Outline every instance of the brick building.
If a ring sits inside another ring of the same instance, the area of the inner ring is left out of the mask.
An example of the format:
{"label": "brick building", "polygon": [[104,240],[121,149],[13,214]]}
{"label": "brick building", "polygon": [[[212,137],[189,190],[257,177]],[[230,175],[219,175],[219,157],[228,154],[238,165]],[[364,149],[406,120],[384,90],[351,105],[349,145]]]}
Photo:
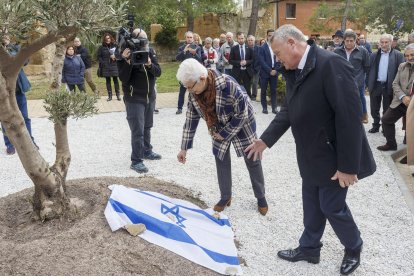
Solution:
{"label": "brick building", "polygon": [[[264,21],[268,22],[268,28],[276,28],[279,26],[286,24],[292,24],[299,28],[306,36],[314,35],[321,38],[330,38],[336,29],[340,29],[340,22],[332,22],[326,23],[331,30],[327,32],[316,32],[311,30],[309,21],[321,3],[327,3],[330,5],[337,5],[344,2],[333,0],[326,0],[322,1],[314,0],[267,0],[268,4],[259,11],[259,22]],[[251,14],[252,0],[243,0],[243,17],[249,17]],[[348,22],[346,27],[354,29],[358,33],[366,33],[362,30],[359,30],[352,24]],[[322,14],[318,20],[323,23],[324,21],[329,22]],[[257,31],[258,35],[263,35],[260,26]],[[267,16],[272,18],[262,18]]]}

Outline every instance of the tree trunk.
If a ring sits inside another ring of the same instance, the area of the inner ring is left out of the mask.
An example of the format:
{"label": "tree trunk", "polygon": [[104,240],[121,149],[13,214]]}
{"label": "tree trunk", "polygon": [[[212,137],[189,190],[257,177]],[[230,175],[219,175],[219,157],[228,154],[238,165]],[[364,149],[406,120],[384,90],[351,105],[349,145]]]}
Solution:
{"label": "tree trunk", "polygon": [[15,147],[19,158],[26,172],[34,184],[35,188],[35,193],[33,199],[33,207],[35,216],[43,220],[61,216],[67,209],[69,201],[65,195],[64,180],[62,176],[66,177],[66,173],[67,167],[62,166],[58,169],[52,169],[39,153],[33,142],[25,125],[25,123],[17,104],[15,94],[15,85],[17,76],[12,76],[7,79],[0,75],[0,108],[0,119],[11,142]]}
{"label": "tree trunk", "polygon": [[347,0],[345,7],[345,8],[341,24],[341,30],[344,32],[346,29],[347,18],[352,2],[352,0]]}
{"label": "tree trunk", "polygon": [[52,64],[52,81],[51,88],[56,90],[60,88],[61,84],[63,64],[64,63],[64,59],[66,52],[66,41],[65,39],[61,39],[55,43],[56,47],[54,58]]}
{"label": "tree trunk", "polygon": [[193,31],[194,29],[194,16],[192,14],[188,14],[187,17],[187,31]]}
{"label": "tree trunk", "polygon": [[257,26],[259,7],[259,0],[252,0],[252,7],[251,11],[250,22],[249,26],[248,35],[252,35],[255,36]]}

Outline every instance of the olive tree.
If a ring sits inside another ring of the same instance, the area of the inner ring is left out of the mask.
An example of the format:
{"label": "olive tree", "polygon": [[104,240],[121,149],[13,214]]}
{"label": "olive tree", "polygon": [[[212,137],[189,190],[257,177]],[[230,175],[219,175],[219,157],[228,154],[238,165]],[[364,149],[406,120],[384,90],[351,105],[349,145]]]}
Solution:
{"label": "olive tree", "polygon": [[79,118],[87,116],[96,112],[94,105],[95,100],[85,95],[72,95],[57,91],[51,91],[46,100],[46,108],[54,125],[56,143],[56,158],[54,164],[50,166],[35,147],[27,130],[16,101],[15,93],[17,76],[25,62],[32,54],[46,46],[62,39],[72,38],[80,31],[92,32],[104,29],[115,29],[120,26],[126,17],[126,1],[106,0],[2,0],[0,5],[0,36],[8,35],[13,38],[22,39],[28,39],[30,33],[42,30],[47,30],[37,40],[25,42],[16,56],[10,56],[4,48],[0,46],[0,120],[5,128],[7,136],[15,147],[19,158],[28,176],[34,184],[33,207],[33,215],[42,220],[56,218],[69,213],[75,206],[66,193],[66,177],[71,159],[68,141],[67,126],[67,118],[72,117]]}

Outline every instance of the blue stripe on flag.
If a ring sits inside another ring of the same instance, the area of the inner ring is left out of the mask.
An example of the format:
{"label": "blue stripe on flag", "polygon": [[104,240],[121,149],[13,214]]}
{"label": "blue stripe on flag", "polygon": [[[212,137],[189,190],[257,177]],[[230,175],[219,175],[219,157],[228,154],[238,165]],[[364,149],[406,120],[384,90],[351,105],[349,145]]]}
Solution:
{"label": "blue stripe on flag", "polygon": [[228,219],[218,219],[215,217],[209,214],[203,210],[199,209],[195,209],[187,207],[182,205],[178,205],[162,198],[143,191],[137,190],[133,190],[135,191],[142,194],[153,197],[158,199],[175,205],[200,214],[205,216],[209,219],[218,224],[222,226],[226,225],[230,227],[231,227],[231,225]]}
{"label": "blue stripe on flag", "polygon": [[110,198],[109,201],[116,212],[120,213],[124,213],[130,219],[133,224],[141,223],[145,224],[147,230],[151,231],[166,238],[195,245],[202,249],[208,256],[216,262],[221,263],[226,263],[230,265],[239,265],[239,261],[237,257],[229,256],[218,253],[207,249],[199,245],[181,228],[170,223],[164,222],[146,214],[138,211],[119,202]]}

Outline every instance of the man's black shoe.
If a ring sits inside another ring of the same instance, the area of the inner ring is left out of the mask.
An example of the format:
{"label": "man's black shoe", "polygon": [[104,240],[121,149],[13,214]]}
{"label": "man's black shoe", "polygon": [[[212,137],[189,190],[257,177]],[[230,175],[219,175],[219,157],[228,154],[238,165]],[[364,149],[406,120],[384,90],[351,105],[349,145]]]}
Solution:
{"label": "man's black shoe", "polygon": [[268,113],[267,109],[265,109],[261,112],[264,114],[268,114]]}
{"label": "man's black shoe", "polygon": [[274,114],[278,114],[278,111],[275,109],[273,109],[272,112]]}
{"label": "man's black shoe", "polygon": [[161,155],[154,152],[153,151],[149,151],[149,152],[144,153],[144,159],[153,160],[159,160],[163,157]]}
{"label": "man's black shoe", "polygon": [[367,131],[370,133],[375,133],[379,132],[379,127],[373,127],[369,130]]}
{"label": "man's black shoe", "polygon": [[182,114],[182,109],[177,109],[176,114],[179,115],[177,114]]}
{"label": "man's black shoe", "polygon": [[402,158],[399,162],[402,164],[407,164],[407,156],[406,156]]}
{"label": "man's black shoe", "polygon": [[313,256],[304,254],[299,248],[294,249],[282,250],[277,253],[278,257],[285,260],[292,262],[302,261],[303,260],[313,264],[318,264],[320,260],[320,256]]}
{"label": "man's black shoe", "polygon": [[341,275],[347,275],[351,273],[359,266],[360,262],[360,252],[354,252],[354,253],[346,251],[345,249],[345,253],[342,262],[340,270]]}
{"label": "man's black shoe", "polygon": [[387,143],[385,145],[379,146],[377,148],[378,150],[383,151],[392,151],[390,150],[394,151],[397,150],[397,145],[391,145]]}

